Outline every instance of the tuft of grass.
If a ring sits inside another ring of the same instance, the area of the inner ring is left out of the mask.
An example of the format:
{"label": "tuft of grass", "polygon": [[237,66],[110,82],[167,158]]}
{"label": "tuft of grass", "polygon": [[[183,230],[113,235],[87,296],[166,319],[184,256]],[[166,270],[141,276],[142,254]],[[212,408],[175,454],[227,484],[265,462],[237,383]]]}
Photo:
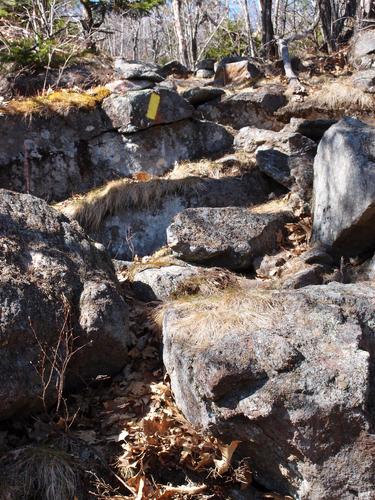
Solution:
{"label": "tuft of grass", "polygon": [[110,182],[103,187],[91,191],[85,195],[76,197],[70,200],[55,205],[54,208],[60,211],[70,218],[77,220],[85,229],[95,231],[99,229],[104,219],[108,216],[117,214],[124,210],[133,209],[137,210],[148,209],[154,209],[160,207],[166,197],[180,194],[185,195],[191,195],[205,188],[201,179],[197,177],[189,177],[182,179],[175,179],[153,178],[144,180],[130,179],[126,178]]}
{"label": "tuft of grass", "polygon": [[[73,463],[72,457],[64,451],[45,446],[31,447],[16,451],[10,475],[5,478],[1,478],[6,484],[1,484],[1,490],[0,498],[44,499],[45,500],[65,500],[77,497],[79,486],[79,478],[77,472],[77,464]],[[7,489],[11,496],[7,495]]]}
{"label": "tuft of grass", "polygon": [[328,113],[333,116],[337,113],[373,112],[375,104],[375,97],[371,94],[365,92],[353,86],[347,78],[342,78],[334,81],[322,83],[319,89],[311,91],[310,95],[306,97],[303,103],[291,100],[287,105],[276,112],[276,116],[302,116],[306,116],[306,113],[312,114],[314,111]]}
{"label": "tuft of grass", "polygon": [[228,176],[240,175],[248,172],[255,168],[256,164],[254,156],[244,151],[236,151],[235,153],[226,155],[226,157],[218,159],[203,159],[196,161],[183,161],[177,164],[172,171],[165,176],[165,178],[174,179],[179,179],[191,176],[195,176],[213,178],[217,179]]}
{"label": "tuft of grass", "polygon": [[178,299],[168,301],[156,310],[154,319],[156,324],[162,326],[165,315],[172,311],[172,315],[169,319],[170,327],[176,322],[176,335],[175,340],[184,342],[189,341],[189,349],[203,349],[215,344],[218,339],[234,332],[248,331],[249,327],[266,328],[273,326],[277,328],[279,324],[279,319],[275,313],[277,301],[282,300],[278,296],[278,291],[270,290],[263,285],[259,286],[254,283],[252,287],[240,282],[235,286],[231,286],[208,295],[199,294],[193,295],[182,295]]}
{"label": "tuft of grass", "polygon": [[336,82],[332,83],[326,83],[313,97],[313,98],[320,108],[327,108],[330,110],[334,110],[338,109],[342,110],[365,111],[373,111],[375,103],[375,98],[371,95],[345,82]]}
{"label": "tuft of grass", "polygon": [[22,115],[29,116],[36,115],[49,116],[55,113],[61,114],[65,114],[74,109],[90,110],[96,108],[104,99],[110,95],[110,91],[104,87],[98,87],[89,92],[81,92],[69,90],[63,90],[52,92],[48,94],[28,98],[11,100],[5,106],[1,108],[1,113],[11,115]]}

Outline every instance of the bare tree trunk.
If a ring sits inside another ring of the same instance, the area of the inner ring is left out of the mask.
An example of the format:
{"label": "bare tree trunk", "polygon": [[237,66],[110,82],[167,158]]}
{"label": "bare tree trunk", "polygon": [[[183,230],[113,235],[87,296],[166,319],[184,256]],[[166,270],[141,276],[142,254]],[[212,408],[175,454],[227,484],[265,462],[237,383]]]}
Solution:
{"label": "bare tree trunk", "polygon": [[182,0],[173,0],[172,3],[174,16],[176,33],[178,41],[179,51],[179,58],[181,63],[187,66],[188,64],[188,56],[187,45],[183,28],[181,8],[182,6]]}
{"label": "bare tree trunk", "polygon": [[271,58],[277,55],[276,47],[274,41],[274,33],[272,19],[272,0],[260,0],[261,10],[262,32],[262,38],[263,52],[267,58]]}
{"label": "bare tree trunk", "polygon": [[248,2],[247,0],[242,0],[243,6],[245,13],[245,17],[247,29],[247,33],[248,43],[249,54],[251,57],[255,57],[255,47],[252,32],[250,13]]}

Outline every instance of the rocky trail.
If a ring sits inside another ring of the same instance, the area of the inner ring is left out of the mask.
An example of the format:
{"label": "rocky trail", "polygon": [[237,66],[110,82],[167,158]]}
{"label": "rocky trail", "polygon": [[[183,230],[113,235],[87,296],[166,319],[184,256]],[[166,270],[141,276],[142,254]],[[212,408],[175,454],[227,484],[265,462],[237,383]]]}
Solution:
{"label": "rocky trail", "polygon": [[374,57],[375,35],[365,54],[352,45],[348,64],[342,53],[300,62],[299,78],[307,93],[293,93],[280,69],[254,60],[224,60],[215,67],[208,61],[189,76],[178,63],[161,66],[115,60],[111,82],[88,91],[59,90],[35,97],[4,100],[0,113],[0,499],[156,499],[175,498],[343,500],[375,500],[375,235],[375,196]]}

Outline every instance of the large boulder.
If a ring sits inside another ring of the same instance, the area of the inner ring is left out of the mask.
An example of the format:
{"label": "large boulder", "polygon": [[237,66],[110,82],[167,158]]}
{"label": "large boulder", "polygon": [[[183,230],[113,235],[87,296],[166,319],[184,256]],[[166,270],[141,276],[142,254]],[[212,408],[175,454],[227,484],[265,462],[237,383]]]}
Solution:
{"label": "large boulder", "polygon": [[253,213],[247,208],[230,207],[218,208],[205,208],[189,208],[177,214],[172,223],[167,230],[167,237],[168,245],[177,256],[183,260],[200,263],[206,263],[231,269],[250,269],[255,258],[275,250],[283,239],[283,231],[285,223],[293,220],[292,214],[287,210],[274,213]]}
{"label": "large boulder", "polygon": [[217,102],[204,104],[198,107],[204,119],[220,123],[238,129],[247,126],[255,126],[268,129],[281,129],[283,125],[279,123],[273,113],[286,104],[286,99],[284,95],[284,90],[281,86],[273,85],[266,85],[253,91],[241,92]]}
{"label": "large boulder", "polygon": [[375,488],[374,384],[375,362],[375,289],[364,284],[348,285],[333,284],[288,291],[238,290],[212,297],[169,303],[164,310],[163,329],[163,356],[176,402],[188,420],[203,430],[230,442],[236,440],[241,441],[236,453],[248,461],[256,481],[266,487],[302,500],[372,499]]}
{"label": "large boulder", "polygon": [[[159,176],[173,167],[176,161],[198,158],[218,153],[230,148],[233,142],[233,136],[223,127],[213,123],[189,120],[154,127],[130,134],[122,134],[115,130],[108,117],[100,108],[89,110],[72,109],[64,115],[42,116],[36,115],[30,120],[25,120],[22,115],[0,115],[0,135],[1,139],[0,160],[0,187],[21,192],[26,192],[50,201],[58,201],[70,197],[72,193],[84,192],[101,185],[107,181],[131,175],[142,170]],[[189,105],[182,97],[176,96],[182,103],[183,109],[189,113]],[[147,123],[147,117],[144,122],[134,117],[135,123]],[[121,115],[117,123],[121,127]]]}
{"label": "large boulder", "polygon": [[147,89],[128,93],[124,95],[112,95],[104,100],[102,107],[113,127],[122,133],[131,133],[146,129],[152,126],[171,123],[192,117],[194,109],[191,105],[176,92],[165,89],[157,89],[153,90]]}
{"label": "large boulder", "polygon": [[151,63],[139,62],[131,62],[127,61],[120,57],[115,59],[115,63],[114,68],[116,73],[120,78],[132,80],[148,80],[154,82],[161,82],[164,78],[162,72],[162,68],[156,64]]}
{"label": "large boulder", "polygon": [[[65,388],[87,381],[98,375],[117,373],[125,365],[129,339],[127,323],[127,307],[120,293],[111,262],[104,251],[94,246],[77,223],[70,223],[68,219],[37,198],[0,189],[0,263],[1,267],[0,286],[0,333],[1,337],[0,354],[0,418],[6,418],[16,414],[21,415],[39,408],[44,388],[47,405],[57,398],[55,387],[58,371],[63,369],[62,362],[72,355],[65,374],[60,372],[60,376],[66,375]],[[55,349],[59,349],[59,357],[54,368],[49,364]],[[52,378],[48,384],[48,375],[51,370]],[[45,369],[45,378],[39,374]],[[81,348],[75,355],[72,351]]]}
{"label": "large boulder", "polygon": [[156,126],[131,134],[120,134],[116,132],[107,132],[89,141],[87,153],[93,166],[97,180],[96,185],[100,184],[99,180],[105,172],[107,177],[115,178],[128,176],[134,173],[144,171],[154,175],[162,175],[173,167],[176,162],[204,157],[223,152],[231,147],[233,142],[233,136],[223,127],[214,123],[188,119],[167,125]]}
{"label": "large boulder", "polygon": [[234,143],[236,148],[242,150],[249,152],[256,152],[256,160],[258,168],[264,173],[280,184],[296,193],[302,200],[309,201],[312,195],[313,181],[313,165],[317,147],[314,141],[296,132],[291,132],[287,129],[278,132],[250,127],[245,127],[238,132]]}
{"label": "large boulder", "polygon": [[375,66],[375,29],[368,29],[366,30],[361,30],[356,34],[351,43],[351,48],[349,54],[349,59],[351,63],[355,68],[360,69],[368,69]]}
{"label": "large boulder", "polygon": [[159,72],[164,78],[166,78],[173,75],[174,77],[185,78],[189,76],[190,72],[187,67],[178,61],[174,60],[169,62],[164,65],[163,66]]}
{"label": "large boulder", "polygon": [[333,247],[334,251],[343,255],[354,255],[375,249],[375,235],[373,228],[375,221],[375,128],[355,119],[345,118],[329,129],[325,134],[319,145],[314,164],[314,206],[313,239]]}
{"label": "large boulder", "polygon": [[95,240],[100,241],[114,258],[130,260],[136,255],[141,256],[150,255],[167,244],[166,231],[176,214],[189,207],[206,207],[247,206],[260,203],[265,201],[273,187],[263,175],[256,171],[238,176],[219,178],[205,178],[193,177],[182,179],[154,179],[144,182],[115,182],[102,190],[90,194],[78,204],[74,198],[69,202],[61,204],[62,211],[69,217],[77,220]]}
{"label": "large boulder", "polygon": [[95,178],[98,174],[103,179],[110,179],[111,172],[102,169],[100,173],[93,170],[88,151],[88,144],[91,139],[98,137],[112,127],[98,108],[89,111],[73,109],[63,115],[55,113],[51,116],[46,116],[35,115],[29,120],[22,115],[0,115],[0,135],[1,139],[0,158],[0,188],[5,188],[21,192],[27,192],[47,200],[60,200],[65,198],[73,192],[79,192],[97,186]]}
{"label": "large boulder", "polygon": [[248,60],[241,60],[243,61],[232,62],[224,64],[219,64],[217,69],[216,69],[214,82],[219,85],[238,84],[253,84],[263,76],[263,74],[256,65]]}

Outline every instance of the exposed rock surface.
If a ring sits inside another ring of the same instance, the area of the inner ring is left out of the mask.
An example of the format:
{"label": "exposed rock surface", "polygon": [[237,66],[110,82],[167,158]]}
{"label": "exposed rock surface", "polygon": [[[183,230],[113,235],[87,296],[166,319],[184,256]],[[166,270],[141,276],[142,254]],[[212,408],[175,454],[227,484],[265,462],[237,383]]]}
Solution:
{"label": "exposed rock surface", "polygon": [[225,91],[221,89],[213,87],[193,87],[182,92],[182,97],[188,101],[191,105],[196,106],[212,100],[217,99],[224,95]]}
{"label": "exposed rock surface", "polygon": [[[127,322],[127,308],[119,292],[112,265],[106,254],[95,247],[77,223],[70,223],[68,219],[49,207],[44,201],[34,197],[0,190],[0,263],[1,267],[0,306],[0,332],[1,336],[0,359],[0,418],[7,418],[15,413],[19,416],[40,406],[42,391],[42,382],[37,372],[38,363],[42,355],[38,342],[46,346],[47,354],[51,357],[60,335],[69,334],[70,328],[76,338],[75,347],[84,346],[72,359],[68,367],[67,384],[88,380],[100,374],[112,374],[120,370],[126,363],[128,337]],[[47,393],[47,403],[56,399],[57,395],[53,390],[56,377],[55,372]],[[64,355],[64,340],[62,340],[61,354]]]}
{"label": "exposed rock surface", "polygon": [[315,240],[333,246],[334,250],[341,254],[354,255],[375,249],[375,235],[373,228],[375,221],[375,128],[371,127],[356,119],[346,118],[330,128],[325,134],[319,145],[314,165],[314,207],[313,236]]}
{"label": "exposed rock surface", "polygon": [[231,62],[224,64],[220,64],[216,70],[215,75],[215,84],[222,85],[232,84],[237,83],[237,84],[242,83],[252,84],[259,80],[263,75],[257,66],[248,60],[245,60],[236,62]]}
{"label": "exposed rock surface", "polygon": [[102,108],[110,120],[112,126],[122,133],[133,133],[150,127],[156,125],[172,123],[192,117],[194,108],[176,92],[165,89],[161,89],[149,90],[147,89],[128,93],[122,96],[117,95],[113,95],[105,99],[103,103]]}
{"label": "exposed rock surface", "polygon": [[137,91],[152,88],[154,87],[155,83],[147,80],[138,80],[134,81],[130,80],[121,79],[119,80],[115,80],[105,85],[105,87],[113,93],[122,95],[130,91]]}
{"label": "exposed rock surface", "polygon": [[[63,116],[56,114],[52,117],[33,116],[32,120],[26,120],[21,116],[0,115],[0,132],[1,140],[0,161],[0,187],[22,192],[29,192],[44,199],[58,201],[68,197],[73,193],[82,192],[101,185],[107,181],[142,171],[160,175],[172,167],[176,161],[208,156],[225,150],[231,147],[234,138],[224,128],[217,124],[191,120],[184,120],[177,123],[157,126],[131,134],[120,134],[103,111],[99,108],[90,111],[72,110]],[[182,104],[182,114],[190,114],[188,103],[176,94],[178,100],[177,105]],[[121,126],[121,113],[115,119],[117,124]],[[175,116],[180,112],[176,108],[173,112]],[[143,120],[135,117],[135,122],[138,123]]]}
{"label": "exposed rock surface", "polygon": [[0,162],[0,187],[22,192],[27,191],[46,200],[60,200],[67,197],[73,192],[85,190],[95,186],[96,182],[111,178],[111,173],[103,170],[99,172],[93,172],[88,151],[88,142],[111,128],[101,111],[97,109],[89,112],[73,110],[63,116],[56,114],[52,117],[33,116],[31,121],[25,119],[21,116],[0,116],[0,133],[1,139]]}
{"label": "exposed rock surface", "polygon": [[132,80],[147,80],[155,82],[161,82],[164,78],[162,75],[162,68],[157,65],[152,63],[128,62],[120,57],[115,60],[115,72],[122,78]]}
{"label": "exposed rock surface", "polygon": [[196,66],[196,70],[205,70],[214,71],[216,59],[208,58],[197,62]]}
{"label": "exposed rock surface", "polygon": [[173,167],[176,162],[183,160],[190,160],[207,156],[222,152],[230,148],[233,142],[233,136],[223,127],[214,123],[195,120],[183,120],[172,124],[155,126],[145,130],[130,134],[120,134],[116,132],[108,132],[88,142],[88,152],[96,176],[101,176],[103,172],[110,178],[116,178],[126,176],[136,172],[145,171],[154,175],[161,175]]}
{"label": "exposed rock surface", "polygon": [[188,76],[190,72],[189,72],[188,68],[178,61],[174,60],[167,63],[163,65],[159,72],[165,79],[169,76],[173,75],[177,77],[184,78]]}
{"label": "exposed rock surface", "polygon": [[364,70],[358,72],[353,75],[352,80],[354,86],[366,92],[371,93],[375,93],[375,68],[373,69]]}
{"label": "exposed rock surface", "polygon": [[192,423],[225,439],[242,441],[237,453],[248,458],[256,480],[268,488],[305,500],[372,499],[375,488],[375,409],[374,405],[375,335],[375,290],[363,284],[345,285],[335,284],[278,292],[259,291],[239,293],[235,296],[223,294],[222,299],[189,301],[170,305],[165,309],[163,325],[164,360],[177,404]]}
{"label": "exposed rock surface", "polygon": [[213,78],[215,74],[214,71],[205,69],[198,69],[196,72],[196,77],[199,78],[208,79]]}
{"label": "exposed rock surface", "polygon": [[227,125],[237,129],[247,126],[256,126],[268,129],[279,129],[283,127],[272,114],[287,103],[284,94],[284,89],[276,85],[266,85],[252,92],[242,92],[226,98],[217,103],[209,103],[199,106],[198,109],[202,114],[205,119]]}
{"label": "exposed rock surface", "polygon": [[[150,186],[145,183],[144,190],[150,190],[151,195],[142,193],[142,188],[138,198],[141,204],[143,198],[151,200],[146,206],[137,206],[127,203],[126,185],[122,194],[117,197],[116,209],[111,211],[103,220],[98,228],[92,228],[83,221],[75,210],[74,200],[62,209],[69,217],[77,218],[93,238],[103,244],[113,258],[128,260],[136,255],[140,256],[151,255],[167,243],[166,231],[176,214],[188,207],[207,207],[244,206],[264,202],[267,198],[272,187],[265,176],[256,171],[249,174],[218,179],[210,178],[206,179],[192,178],[174,180],[170,179],[156,180],[159,184],[155,186],[155,194]],[[114,205],[110,201],[111,193],[102,199],[110,207]],[[95,214],[97,210],[95,204],[87,209],[89,213]]]}
{"label": "exposed rock surface", "polygon": [[251,268],[254,258],[274,250],[278,245],[278,238],[283,232],[284,223],[291,221],[293,217],[289,211],[282,211],[278,213],[266,213],[256,214],[245,208],[227,207],[225,208],[188,208],[176,216],[167,231],[167,237],[168,245],[178,257],[187,261],[203,263],[225,267],[231,269],[247,269]]}
{"label": "exposed rock surface", "polygon": [[293,132],[299,133],[317,142],[319,142],[325,133],[330,127],[336,123],[336,120],[325,119],[321,119],[311,120],[300,118],[291,118],[290,123],[285,126],[283,130]]}
{"label": "exposed rock surface", "polygon": [[181,262],[181,264],[172,264],[168,266],[156,267],[147,267],[135,273],[132,282],[133,287],[137,294],[144,300],[165,300],[178,290],[178,287],[188,279],[199,274],[200,268]]}
{"label": "exposed rock surface", "polygon": [[369,29],[365,30],[359,30],[354,38],[351,43],[351,49],[349,54],[349,58],[352,64],[358,69],[367,69],[375,66],[375,29]]}
{"label": "exposed rock surface", "polygon": [[256,152],[256,160],[258,168],[264,173],[280,184],[289,189],[293,189],[303,200],[309,201],[312,195],[313,179],[313,164],[316,151],[316,146],[315,142],[300,134],[286,130],[277,132],[251,127],[245,127],[239,131],[235,139],[235,145],[237,149],[242,149],[249,152]]}

